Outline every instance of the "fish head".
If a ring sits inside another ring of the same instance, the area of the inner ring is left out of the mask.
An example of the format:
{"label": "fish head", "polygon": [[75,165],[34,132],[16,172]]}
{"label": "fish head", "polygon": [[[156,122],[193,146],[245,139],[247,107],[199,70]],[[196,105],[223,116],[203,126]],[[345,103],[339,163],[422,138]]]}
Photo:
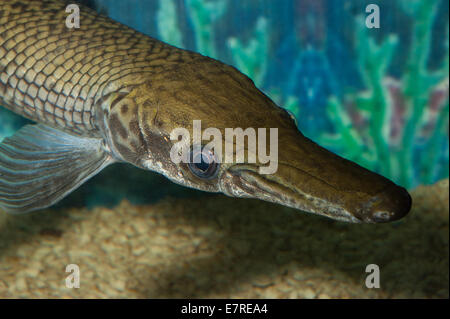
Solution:
{"label": "fish head", "polygon": [[[133,157],[128,160],[140,167],[159,172],[178,184],[210,192],[221,192],[229,196],[247,198],[255,198],[279,204],[342,221],[371,223],[388,222],[401,218],[409,212],[411,205],[411,198],[406,190],[387,179],[356,164],[340,157],[316,144],[301,133],[291,115],[259,90],[250,79],[232,67],[206,58],[201,63],[178,66],[155,76],[129,94],[137,107],[129,119],[134,122],[135,139]],[[252,144],[250,138],[245,137],[247,143],[238,143],[236,138],[227,136],[227,131],[241,128],[246,133],[256,132],[256,136]],[[195,136],[200,124],[201,139]],[[243,150],[245,154],[239,160],[237,154]],[[179,132],[189,132],[186,139]],[[220,142],[211,147],[211,140]],[[203,140],[205,131],[210,139]],[[267,162],[267,154],[271,155]]]}

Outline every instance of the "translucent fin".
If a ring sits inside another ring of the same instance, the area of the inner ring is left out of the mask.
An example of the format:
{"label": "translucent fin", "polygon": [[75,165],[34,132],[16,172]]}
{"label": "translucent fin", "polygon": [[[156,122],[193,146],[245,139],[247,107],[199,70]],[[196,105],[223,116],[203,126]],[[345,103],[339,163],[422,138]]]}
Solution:
{"label": "translucent fin", "polygon": [[5,139],[0,145],[0,207],[10,213],[23,213],[47,207],[59,201],[105,167],[114,162],[111,156],[102,149],[102,139],[77,137],[43,125],[27,125],[11,137]]}

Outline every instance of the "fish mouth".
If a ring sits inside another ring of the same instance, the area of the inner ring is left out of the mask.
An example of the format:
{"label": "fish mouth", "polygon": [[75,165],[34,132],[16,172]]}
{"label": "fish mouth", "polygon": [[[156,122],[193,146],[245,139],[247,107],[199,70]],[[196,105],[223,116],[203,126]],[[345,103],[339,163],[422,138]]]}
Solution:
{"label": "fish mouth", "polygon": [[304,171],[286,164],[279,164],[279,168],[276,174],[266,175],[259,174],[257,166],[236,164],[230,167],[221,177],[221,191],[229,196],[258,199],[279,204],[306,212],[324,216],[341,221],[355,223],[383,223],[397,220],[407,215],[410,210],[412,202],[410,195],[404,188],[398,186],[391,182],[384,188],[375,194],[367,194],[359,190],[340,190],[319,179],[310,176]]}
{"label": "fish mouth", "polygon": [[360,218],[363,222],[374,223],[381,223],[399,220],[408,214],[412,205],[412,198],[405,188],[392,184],[381,192],[370,198],[370,200],[364,203],[360,214]]}

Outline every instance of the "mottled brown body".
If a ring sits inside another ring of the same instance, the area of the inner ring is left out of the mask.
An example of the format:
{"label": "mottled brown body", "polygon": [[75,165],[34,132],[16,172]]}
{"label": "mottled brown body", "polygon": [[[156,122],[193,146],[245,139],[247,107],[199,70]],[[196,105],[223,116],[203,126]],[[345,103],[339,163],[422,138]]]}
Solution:
{"label": "mottled brown body", "polygon": [[[55,0],[34,1],[2,0],[0,4],[0,104],[32,120],[68,133],[63,139],[54,141],[55,148],[65,150],[65,143],[71,144],[71,155],[58,159],[67,164],[68,168],[56,170],[57,183],[49,177],[51,170],[36,172],[37,176],[50,187],[48,193],[37,198],[33,192],[42,185],[30,179],[26,185],[21,171],[35,169],[35,157],[45,169],[50,164],[41,159],[40,149],[51,152],[44,139],[54,139],[55,131],[45,127],[29,128],[0,145],[0,204],[11,211],[30,210],[46,207],[60,199],[108,164],[119,161],[132,163],[138,167],[159,172],[175,182],[190,187],[212,192],[222,192],[229,196],[258,198],[344,221],[359,222],[385,222],[398,219],[407,214],[412,202],[406,190],[379,175],[369,171],[322,148],[302,135],[287,112],[277,106],[253,84],[251,80],[234,68],[199,54],[179,49],[144,35],[81,6],[81,29],[66,29],[65,3]],[[221,163],[213,178],[202,178],[192,172],[192,167],[183,163],[175,164],[170,157],[170,150],[174,143],[169,137],[174,128],[186,128],[191,132],[194,120],[201,120],[204,128],[215,127],[224,134],[225,128],[278,128],[278,172],[267,175],[257,174],[261,163]],[[29,161],[21,166],[10,160],[15,156]],[[76,144],[83,144],[83,140],[72,138],[70,134],[86,139],[86,144],[77,149]],[[55,197],[51,191],[63,187],[64,192]],[[78,164],[79,174],[72,172],[71,163]],[[27,149],[21,145],[32,139],[31,147]],[[66,182],[82,174],[74,183]],[[42,138],[33,140],[35,132]],[[89,161],[83,162],[82,157],[89,157]]]}
{"label": "mottled brown body", "polygon": [[68,15],[65,11],[67,3],[60,1],[1,0],[0,5],[0,104],[30,119],[79,134],[96,135],[95,106],[103,98],[114,92],[126,91],[152,77],[177,63],[192,61],[202,57],[194,53],[180,50],[144,35],[98,14],[86,7],[81,10],[82,29],[67,29],[65,22]]}

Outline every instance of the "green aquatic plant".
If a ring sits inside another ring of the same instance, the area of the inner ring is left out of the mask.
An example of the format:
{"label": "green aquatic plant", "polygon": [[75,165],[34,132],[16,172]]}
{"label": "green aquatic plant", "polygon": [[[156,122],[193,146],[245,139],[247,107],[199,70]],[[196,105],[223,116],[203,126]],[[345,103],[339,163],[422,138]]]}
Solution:
{"label": "green aquatic plant", "polygon": [[323,133],[320,137],[320,143],[335,151],[336,153],[341,154],[348,159],[359,163],[365,167],[373,170],[372,163],[374,163],[373,156],[366,142],[355,128],[351,118],[339,100],[335,97],[329,99],[327,107],[327,115],[332,121],[335,127],[337,133],[333,134]]}
{"label": "green aquatic plant", "polygon": [[225,13],[227,6],[227,2],[223,0],[210,1],[206,0],[186,0],[187,8],[194,27],[197,50],[204,55],[217,58],[218,54],[215,44],[215,40],[214,23]]}
{"label": "green aquatic plant", "polygon": [[363,19],[359,17],[356,24],[357,47],[356,48],[359,68],[367,91],[358,94],[352,98],[362,116],[369,118],[362,132],[355,128],[348,110],[342,102],[335,98],[330,99],[327,109],[328,116],[334,125],[336,132],[333,137],[325,133],[321,138],[321,142],[348,158],[357,162],[369,169],[381,172],[387,176],[392,176],[392,169],[389,140],[389,127],[392,108],[389,102],[387,89],[383,83],[384,78],[398,44],[397,36],[390,36],[379,44],[369,35]]}
{"label": "green aquatic plant", "polygon": [[160,0],[159,3],[159,8],[157,14],[157,20],[158,31],[161,39],[170,44],[178,47],[182,47],[182,39],[183,35],[178,26],[178,21],[176,11],[176,5],[174,1]]}
{"label": "green aquatic plant", "polygon": [[[448,98],[445,105],[441,110],[440,114],[438,115],[434,131],[429,140],[428,144],[425,149],[421,162],[422,181],[429,184],[434,182],[437,176],[448,176],[449,157],[448,154],[448,129],[449,107]],[[447,143],[447,148],[443,155],[441,150],[444,143]],[[441,156],[444,155],[443,165],[440,166]]]}
{"label": "green aquatic plant", "polygon": [[[437,8],[437,3],[430,1],[408,2],[408,13],[413,15],[412,41],[406,66],[400,79],[396,80],[389,77],[388,70],[394,56],[398,51],[398,38],[394,35],[388,36],[379,44],[368,34],[369,30],[360,18],[356,24],[357,28],[356,35],[358,44],[356,50],[360,72],[367,90],[347,97],[350,103],[332,98],[328,106],[328,115],[334,124],[337,133],[332,136],[325,134],[321,137],[321,142],[341,154],[370,169],[375,170],[406,187],[411,187],[420,182],[432,183],[440,176],[448,175],[448,171],[439,170],[439,165],[448,166],[448,148],[442,146],[448,138],[448,45],[446,59],[440,71],[431,71],[426,67],[430,55],[431,31]],[[430,109],[433,103],[432,99],[439,91],[441,96],[440,103],[434,102],[435,115],[434,120],[430,121]],[[433,126],[433,132],[427,135],[422,134],[424,126]],[[350,118],[364,119],[364,124],[360,125]]]}
{"label": "green aquatic plant", "polygon": [[[249,40],[246,43],[237,37],[230,37],[227,41],[227,46],[232,57],[232,64],[253,80],[257,86],[263,86],[269,63],[269,44],[270,40],[269,25],[267,19],[263,17],[259,17]],[[215,32],[215,22],[222,17],[226,10],[226,2],[222,0],[217,1],[199,0],[186,0],[187,11],[192,22],[197,51],[205,55],[215,58],[219,58],[220,54],[214,40]],[[176,2],[173,0],[160,0],[157,16],[157,21],[159,36],[162,40],[168,43],[179,47],[183,47],[183,33],[177,23],[178,19],[176,7]]]}
{"label": "green aquatic plant", "polygon": [[261,17],[257,20],[255,28],[249,41],[245,45],[240,39],[233,37],[228,40],[228,46],[230,49],[236,67],[242,72],[251,78],[252,78],[256,86],[260,87],[263,85],[268,66],[269,52],[269,37],[268,22],[266,18]]}
{"label": "green aquatic plant", "polygon": [[432,25],[437,8],[437,3],[433,1],[417,1],[410,4],[414,21],[412,47],[404,80],[405,88],[404,93],[410,106],[408,117],[405,128],[402,141],[402,152],[400,152],[400,162],[404,165],[401,171],[400,182],[406,185],[410,184],[414,177],[413,165],[414,161],[413,157],[414,145],[420,123],[425,110],[429,102],[430,89],[442,80],[446,73],[438,72],[429,72],[427,69],[427,63],[429,56],[429,49],[431,45],[431,35]]}

